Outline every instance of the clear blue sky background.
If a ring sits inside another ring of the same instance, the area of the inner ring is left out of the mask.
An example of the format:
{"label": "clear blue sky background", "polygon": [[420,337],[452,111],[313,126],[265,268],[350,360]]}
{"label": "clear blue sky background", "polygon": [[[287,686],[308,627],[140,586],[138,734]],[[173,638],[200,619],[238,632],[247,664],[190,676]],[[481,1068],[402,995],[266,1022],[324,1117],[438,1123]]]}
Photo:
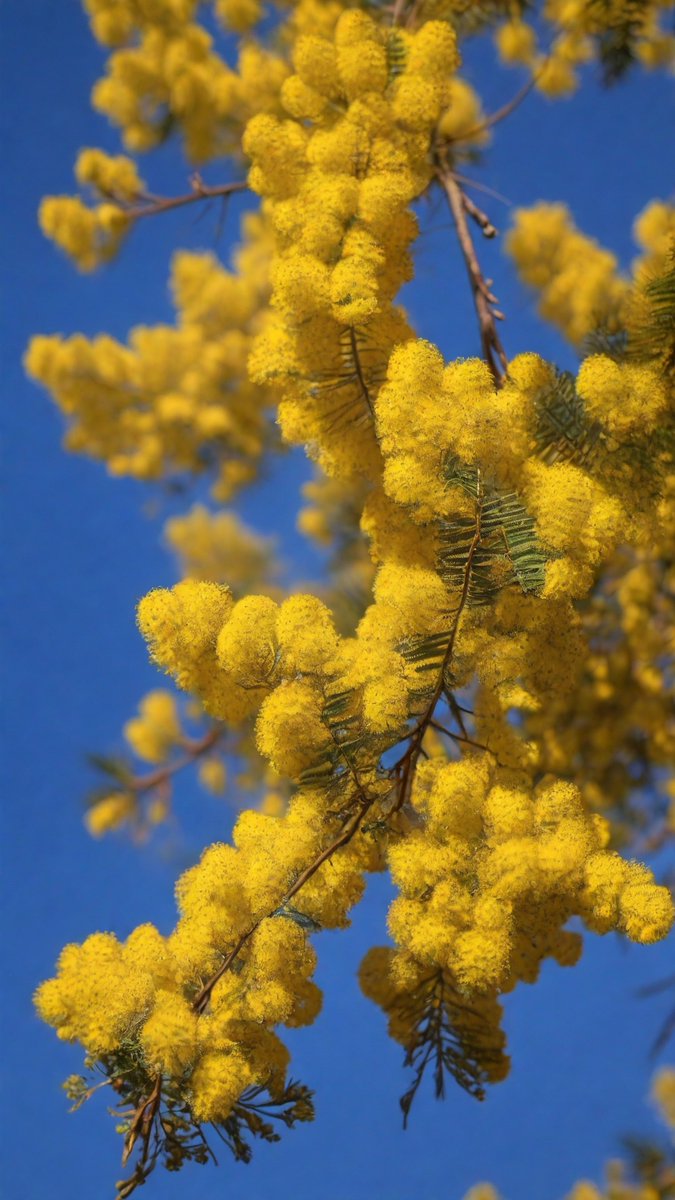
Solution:
{"label": "clear blue sky background", "polygon": [[[122,337],[134,323],[171,319],[166,283],[169,254],[175,245],[212,248],[215,219],[189,211],[142,224],[119,262],[98,277],[79,277],[41,236],[35,218],[40,196],[71,190],[73,154],[83,145],[117,146],[115,135],[88,107],[88,92],[101,69],[102,55],[90,37],[78,0],[4,0],[2,15],[3,235],[4,553],[3,900],[3,1197],[106,1200],[119,1171],[119,1142],[102,1100],[71,1116],[59,1082],[81,1065],[77,1049],[60,1044],[32,1013],[30,993],[51,968],[62,945],[101,928],[125,935],[142,919],[171,928],[177,861],[118,841],[92,842],[81,828],[81,798],[93,781],[83,759],[86,750],[112,748],[142,692],[158,682],[134,625],[134,603],[149,587],[173,581],[173,565],[158,544],[161,520],[169,510],[164,498],[130,482],[109,480],[99,465],[62,453],[60,416],[22,374],[21,355],[31,332],[109,332]],[[317,1089],[318,1121],[286,1136],[279,1147],[259,1147],[249,1168],[224,1160],[221,1169],[189,1167],[177,1176],[155,1175],[147,1196],[204,1200],[220,1194],[239,1200],[425,1200],[457,1200],[478,1179],[491,1179],[509,1200],[557,1200],[582,1176],[597,1178],[624,1130],[653,1132],[656,1123],[644,1101],[650,1073],[647,1051],[669,999],[635,1000],[635,988],[672,972],[671,946],[630,950],[612,938],[589,938],[582,963],[572,972],[548,965],[539,984],[508,997],[506,1009],[514,1072],[481,1106],[452,1086],[445,1104],[420,1097],[407,1135],[401,1131],[397,1100],[405,1084],[399,1048],[388,1041],[382,1014],[359,994],[355,975],[362,953],[382,936],[389,890],[376,878],[348,933],[321,935],[319,981],[327,990],[324,1014],[312,1029],[290,1034],[295,1074]],[[582,227],[630,261],[632,217],[650,198],[672,187],[669,138],[674,116],[670,83],[643,75],[606,94],[592,83],[573,101],[554,105],[532,96],[499,132],[481,178],[517,205],[543,198],[567,200]],[[420,330],[450,355],[477,351],[466,287],[443,211],[429,213],[419,249],[419,275],[406,297]],[[299,485],[308,472],[301,456],[293,455],[241,507],[247,519],[280,536],[283,554],[299,577],[317,573],[321,565],[292,529]],[[541,327],[497,248],[483,248],[509,321],[503,333],[510,353],[534,348],[568,366],[569,355],[555,335]],[[190,853],[230,831],[231,811],[189,793],[181,795]],[[490,52],[471,55],[470,70],[492,110],[518,86],[514,76],[493,71]],[[173,148],[143,166],[155,191],[183,191],[188,170]],[[507,207],[489,202],[497,225],[508,221]],[[228,213],[227,241],[236,229],[234,204]],[[148,500],[157,501],[154,519],[143,513]]]}

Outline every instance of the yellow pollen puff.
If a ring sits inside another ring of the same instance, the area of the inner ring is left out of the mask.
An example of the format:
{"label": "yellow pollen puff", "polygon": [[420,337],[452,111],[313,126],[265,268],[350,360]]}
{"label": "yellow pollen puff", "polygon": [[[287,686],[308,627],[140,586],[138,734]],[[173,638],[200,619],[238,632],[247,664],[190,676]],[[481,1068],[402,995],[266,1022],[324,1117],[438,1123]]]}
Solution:
{"label": "yellow pollen puff", "polygon": [[461,143],[465,142],[469,147],[486,145],[490,139],[489,129],[484,128],[485,117],[483,113],[479,96],[467,81],[457,76],[453,76],[444,85],[444,110],[441,115],[438,126],[439,132],[444,139],[457,143],[454,153],[461,155],[462,151]]}
{"label": "yellow pollen puff", "polygon": [[140,601],[137,614],[139,627],[149,646],[150,652],[159,664],[167,670],[179,669],[195,664],[208,649],[215,651],[216,639],[233,606],[231,592],[227,587],[206,581],[185,580],[171,589],[155,589]]}
{"label": "yellow pollen puff", "polygon": [[413,37],[407,55],[406,70],[424,77],[441,82],[460,66],[460,57],[458,52],[456,35],[451,25],[444,21],[429,20],[425,22]]}
{"label": "yellow pollen puff", "polygon": [[345,94],[350,101],[368,93],[384,93],[388,82],[388,65],[385,47],[374,40],[338,44],[337,55],[338,72]]}
{"label": "yellow pollen puff", "polygon": [[264,701],[260,711],[256,727],[256,737],[259,750],[279,773],[296,779],[303,770],[322,758],[329,741],[328,731],[321,719],[323,699],[318,687],[310,681],[304,679],[286,681],[279,685]]}
{"label": "yellow pollen puff", "polygon": [[647,366],[616,362],[604,355],[592,355],[581,364],[577,380],[577,389],[591,414],[612,432],[620,436],[635,430],[639,432],[652,430],[664,415],[667,408],[668,398],[664,381],[657,371]]}
{"label": "yellow pollen puff", "polygon": [[298,673],[309,674],[319,672],[336,653],[339,641],[330,611],[319,599],[311,595],[298,595],[288,598],[280,607],[277,618],[276,631],[283,658],[283,669],[290,674]]}
{"label": "yellow pollen puff", "polygon": [[215,11],[217,19],[227,28],[239,33],[249,32],[263,17],[263,6],[260,0],[215,0]]}
{"label": "yellow pollen puff", "polygon": [[379,42],[380,32],[376,23],[361,9],[351,9],[344,12],[340,17],[335,28],[335,41],[339,48],[357,45],[367,41]]}
{"label": "yellow pollen puff", "polygon": [[501,61],[510,64],[530,65],[535,61],[537,46],[537,41],[534,29],[528,24],[522,21],[516,20],[507,22],[500,26],[495,34],[495,40]]}
{"label": "yellow pollen puff", "polygon": [[82,186],[90,186],[101,195],[120,200],[131,201],[140,196],[146,191],[146,185],[139,175],[135,163],[125,155],[111,156],[98,149],[90,148],[81,151],[76,161],[75,172],[77,182]]}
{"label": "yellow pollen puff", "polygon": [[120,791],[112,793],[104,798],[98,800],[87,809],[84,818],[85,825],[89,833],[94,837],[101,837],[105,834],[119,828],[134,816],[137,810],[137,803],[134,794]]}
{"label": "yellow pollen puff", "polygon": [[151,1070],[159,1068],[177,1077],[196,1056],[198,1042],[197,1037],[198,1018],[187,1001],[180,994],[159,989],[157,993],[152,1013],[144,1025],[139,1038]]}
{"label": "yellow pollen puff", "polygon": [[124,735],[130,746],[142,760],[152,763],[158,763],[165,760],[173,746],[180,740],[181,730],[176,701],[172,693],[162,689],[158,689],[144,696],[139,705],[139,716],[127,722],[124,727]]}
{"label": "yellow pollen puff", "polygon": [[221,759],[210,757],[200,761],[198,769],[198,777],[201,785],[210,793],[216,795],[221,795],[225,793],[227,782],[227,771],[225,765]]}
{"label": "yellow pollen puff", "polygon": [[406,128],[416,131],[421,131],[432,127],[438,119],[443,105],[444,91],[434,80],[411,74],[405,74],[397,80],[392,106],[393,115]]}
{"label": "yellow pollen puff", "polygon": [[675,1129],[675,1067],[664,1067],[656,1072],[652,1080],[651,1097],[658,1107],[662,1118],[667,1124],[671,1130]]}
{"label": "yellow pollen puff", "polygon": [[219,663],[242,687],[253,687],[270,684],[276,663],[277,647],[276,626],[278,606],[271,598],[264,596],[247,596],[235,604],[228,619],[218,635],[216,651]]}
{"label": "yellow pollen puff", "polygon": [[289,114],[298,119],[307,119],[318,120],[324,112],[327,102],[326,97],[303,81],[299,75],[294,75],[285,80],[281,92],[281,100],[284,107]]}
{"label": "yellow pollen puff", "polygon": [[340,87],[335,46],[325,38],[312,35],[306,35],[298,38],[293,47],[292,56],[295,69],[305,85],[328,97],[334,98],[338,95]]}
{"label": "yellow pollen puff", "polygon": [[236,1051],[232,1053],[210,1051],[203,1055],[191,1076],[190,1085],[192,1100],[192,1110],[196,1119],[202,1122],[216,1121],[220,1123],[226,1120],[240,1095],[255,1077],[250,1067],[241,1053]]}
{"label": "yellow pollen puff", "polygon": [[43,233],[65,251],[79,269],[85,272],[93,271],[115,256],[128,229],[130,220],[122,209],[108,202],[90,210],[78,197],[64,196],[54,196],[43,199],[39,211],[39,223]]}

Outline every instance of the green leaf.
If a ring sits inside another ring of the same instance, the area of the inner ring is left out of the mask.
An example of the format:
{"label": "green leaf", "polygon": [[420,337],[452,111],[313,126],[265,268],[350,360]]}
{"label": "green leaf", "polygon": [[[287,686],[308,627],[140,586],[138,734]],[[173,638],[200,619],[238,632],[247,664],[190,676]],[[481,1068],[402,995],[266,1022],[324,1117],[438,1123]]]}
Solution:
{"label": "green leaf", "polygon": [[309,916],[288,905],[285,905],[276,910],[272,915],[274,917],[284,917],[291,920],[304,930],[312,933],[321,931],[322,925]]}
{"label": "green leaf", "polygon": [[576,390],[575,377],[569,372],[557,372],[553,386],[537,398],[537,423],[535,433],[535,443],[538,456],[549,466],[558,461],[570,462],[576,465],[586,465],[593,459],[602,437],[601,426],[588,418],[584,405]]}
{"label": "green leaf", "polygon": [[461,516],[442,524],[438,564],[439,573],[454,591],[464,592],[468,570],[467,603],[473,607],[489,604],[503,587],[517,585],[526,593],[539,593],[543,588],[548,557],[538,539],[534,520],[517,494],[500,492],[496,487],[485,484],[476,468],[466,467],[453,457],[446,466],[446,477],[449,483],[458,484],[476,503],[473,517]]}

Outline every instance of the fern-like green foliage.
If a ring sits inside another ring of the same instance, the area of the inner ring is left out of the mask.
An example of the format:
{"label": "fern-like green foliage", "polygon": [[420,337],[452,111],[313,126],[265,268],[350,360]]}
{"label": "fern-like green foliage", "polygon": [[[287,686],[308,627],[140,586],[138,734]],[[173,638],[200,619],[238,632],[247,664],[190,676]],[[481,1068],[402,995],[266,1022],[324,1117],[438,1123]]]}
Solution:
{"label": "fern-like green foliage", "polygon": [[671,1200],[675,1193],[675,1154],[671,1145],[632,1136],[626,1136],[621,1139],[628,1156],[628,1169],[626,1182],[646,1190],[646,1193],[665,1200]]}
{"label": "fern-like green foliage", "polygon": [[[224,1123],[210,1125],[207,1130],[193,1118],[177,1080],[161,1079],[155,1087],[137,1047],[131,1042],[112,1055],[105,1056],[98,1062],[87,1058],[84,1066],[93,1073],[88,1077],[78,1075],[70,1076],[63,1085],[74,1109],[79,1108],[100,1086],[111,1085],[118,1099],[114,1114],[120,1120],[120,1130],[125,1136],[125,1153],[122,1161],[135,1160],[131,1175],[117,1183],[117,1197],[123,1200],[141,1186],[159,1163],[172,1172],[178,1170],[188,1161],[204,1163],[210,1159],[217,1161],[211,1142],[212,1137],[222,1142],[237,1161],[249,1162],[252,1156],[251,1137],[274,1143],[281,1139],[274,1122],[291,1129],[297,1122],[311,1121],[314,1117],[311,1091],[299,1082],[290,1081],[281,1094],[267,1095],[262,1088],[251,1088],[244,1092]],[[102,1080],[95,1075],[102,1070],[104,1074]]]}
{"label": "fern-like green foliage", "polygon": [[485,1086],[504,1061],[504,1036],[499,1028],[487,1019],[480,1004],[470,1003],[459,993],[447,971],[433,973],[412,992],[399,999],[399,1011],[391,1010],[389,1019],[409,1028],[409,1039],[405,1047],[404,1065],[413,1070],[413,1081],[399,1101],[406,1127],[414,1100],[427,1072],[431,1072],[436,1099],[444,1099],[446,1074],[477,1100],[485,1099]]}
{"label": "fern-like green foliage", "polygon": [[359,425],[370,424],[373,419],[373,404],[372,397],[384,379],[381,357],[377,347],[370,344],[366,331],[348,326],[340,337],[341,361],[339,367],[323,373],[312,372],[311,391],[324,402],[327,428],[334,431],[355,424]]}
{"label": "fern-like green foliage", "polygon": [[405,43],[399,32],[394,29],[389,33],[386,46],[389,78],[392,80],[401,74],[405,67],[407,53]]}
{"label": "fern-like green foliage", "polygon": [[597,29],[596,38],[603,82],[610,85],[620,80],[634,64],[636,60],[637,43],[644,26],[647,7],[645,0],[635,0],[622,4],[618,15],[615,0],[587,0],[585,12]]}
{"label": "fern-like green foliage", "polygon": [[[558,461],[569,462],[579,466],[588,465],[593,459],[601,438],[601,429],[598,423],[589,419],[582,401],[577,393],[574,376],[570,372],[557,371],[553,385],[539,396],[537,402],[537,422],[535,434],[535,445],[538,456],[548,465]],[[596,344],[588,346],[588,353],[608,353],[608,347],[600,345],[601,333]],[[617,357],[616,351],[610,356]]]}
{"label": "fern-like green foliage", "polygon": [[634,312],[629,323],[627,350],[628,357],[656,364],[668,375],[675,373],[675,245],[666,269],[647,283],[642,290],[634,308]]}
{"label": "fern-like green foliage", "polygon": [[475,510],[472,516],[460,517],[444,523],[441,529],[439,560],[439,571],[450,587],[463,593],[466,589],[466,603],[472,607],[491,603],[498,591],[507,586],[518,585],[524,593],[539,593],[544,586],[546,563],[549,557],[536,536],[535,522],[516,493],[506,493],[484,482],[478,469],[467,467],[453,457],[446,463],[445,478],[449,485],[459,485],[475,502]]}

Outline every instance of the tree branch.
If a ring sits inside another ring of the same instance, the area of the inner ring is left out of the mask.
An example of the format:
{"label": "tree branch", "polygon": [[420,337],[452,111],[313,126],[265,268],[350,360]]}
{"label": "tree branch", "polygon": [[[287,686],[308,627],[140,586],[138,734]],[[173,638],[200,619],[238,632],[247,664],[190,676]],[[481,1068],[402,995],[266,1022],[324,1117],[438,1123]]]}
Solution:
{"label": "tree branch", "polygon": [[315,858],[298,876],[281,901],[272,911],[259,918],[246,932],[242,934],[219,968],[203,986],[193,1000],[193,1009],[199,1014],[203,1013],[208,1004],[213,988],[230,967],[248,940],[259,927],[264,919],[271,916],[281,908],[285,907],[304,885],[336,851],[349,843],[360,827],[365,816],[375,801],[376,797],[369,797],[362,792],[363,799],[357,813],[348,821],[339,835],[326,847]]}
{"label": "tree branch", "polygon": [[516,110],[535,85],[541,74],[542,68],[536,71],[516,94],[507,102],[492,114],[488,116],[479,124],[458,136],[455,141],[465,141],[478,136],[503,120]]}
{"label": "tree branch", "polygon": [[374,418],[374,408],[368,385],[366,381],[361,360],[356,334],[354,327],[350,325],[349,330],[350,348],[354,365],[356,377],[362,392],[363,398],[369,411],[370,416]]}
{"label": "tree branch", "polygon": [[495,322],[504,316],[493,307],[498,303],[482,272],[473,243],[467,220],[467,212],[481,225],[484,216],[467,196],[450,167],[444,162],[437,160],[436,176],[446,195],[454,222],[472,290],[479,325],[482,353],[498,385],[508,369],[508,361]]}
{"label": "tree branch", "polygon": [[118,198],[115,202],[122,206],[127,216],[134,220],[167,212],[205,199],[226,198],[235,193],[246,190],[248,186],[247,181],[237,181],[215,186],[206,185],[198,174],[191,178],[192,191],[182,196],[168,198],[149,196],[138,197],[139,203],[122,203]]}
{"label": "tree branch", "polygon": [[199,739],[187,740],[183,745],[185,752],[183,756],[166,765],[144,775],[133,777],[129,784],[130,789],[138,795],[165,783],[174,775],[185,767],[193,763],[217,744],[224,735],[224,727],[220,725],[214,725]]}

